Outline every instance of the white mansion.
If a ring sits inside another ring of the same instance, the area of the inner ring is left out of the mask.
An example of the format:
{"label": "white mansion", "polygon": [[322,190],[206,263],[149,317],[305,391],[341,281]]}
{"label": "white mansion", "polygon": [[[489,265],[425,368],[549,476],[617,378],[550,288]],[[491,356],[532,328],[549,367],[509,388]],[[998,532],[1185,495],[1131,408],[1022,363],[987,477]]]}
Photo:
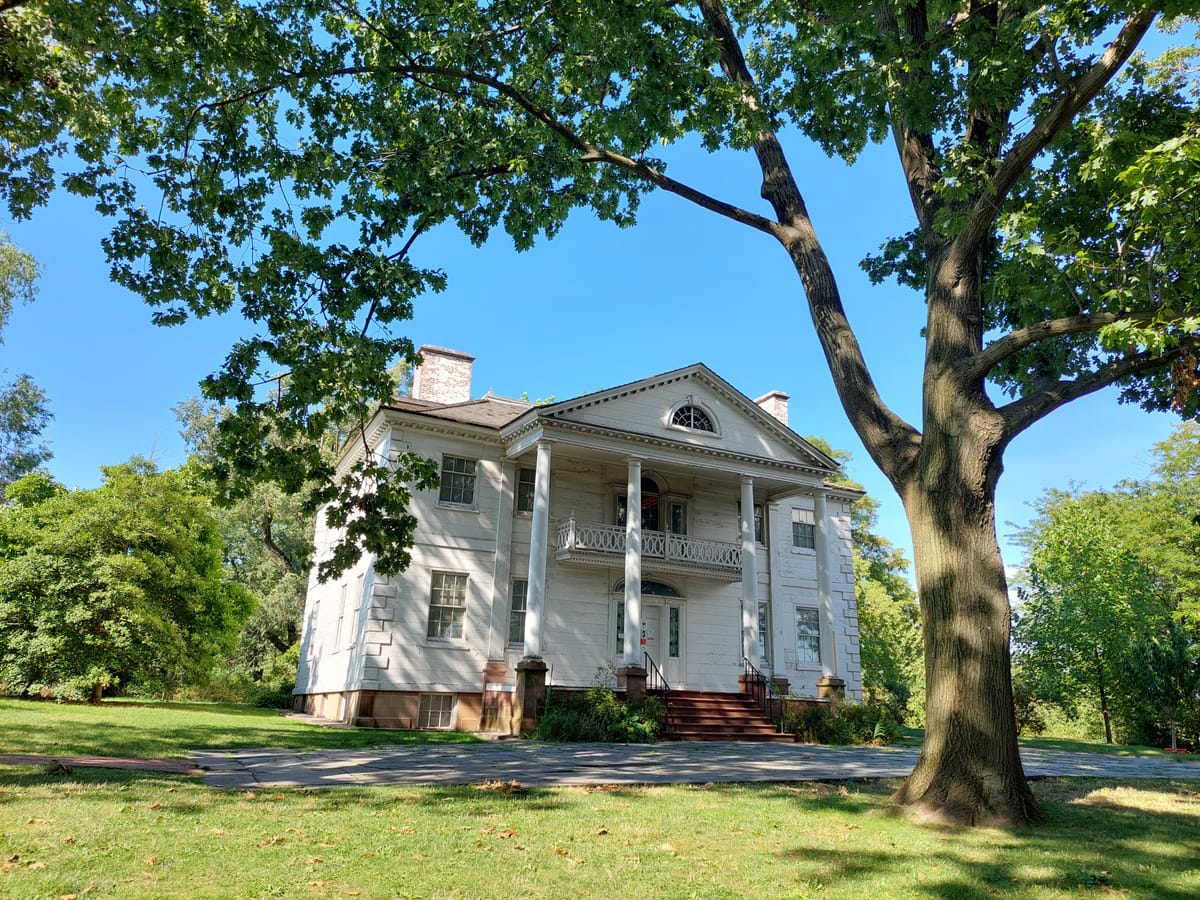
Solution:
{"label": "white mansion", "polygon": [[[647,670],[676,689],[736,692],[749,664],[797,696],[814,697],[835,690],[862,699],[850,532],[850,507],[860,493],[827,482],[838,465],[787,427],[787,395],[775,391],[753,402],[701,363],[569,400],[541,405],[494,396],[470,399],[471,355],[425,346],[411,395],[378,410],[361,440],[346,449],[345,464],[366,450],[381,456],[407,450],[440,461],[440,489],[415,492],[411,509],[419,521],[409,569],[394,578],[376,574],[369,556],[334,582],[311,581],[306,603],[295,707],[338,720],[387,727],[512,731],[528,725],[545,685],[586,688],[613,668],[631,693],[645,688]],[[319,517],[315,540],[319,560],[332,538]]]}

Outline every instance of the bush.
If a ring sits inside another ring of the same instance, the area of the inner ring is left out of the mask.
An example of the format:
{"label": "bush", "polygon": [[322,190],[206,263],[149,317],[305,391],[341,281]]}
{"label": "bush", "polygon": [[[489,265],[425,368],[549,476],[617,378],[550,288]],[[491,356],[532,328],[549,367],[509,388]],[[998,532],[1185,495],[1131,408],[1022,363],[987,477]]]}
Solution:
{"label": "bush", "polygon": [[900,726],[883,708],[870,705],[842,703],[807,707],[785,715],[783,730],[796,735],[800,742],[834,745],[862,744],[885,745],[894,742],[901,734]]}
{"label": "bush", "polygon": [[539,714],[539,721],[533,737],[539,740],[558,742],[604,742],[649,743],[654,741],[661,730],[665,716],[662,704],[657,698],[650,696],[635,697],[626,703],[618,699],[612,688],[606,685],[598,685],[583,693],[548,691]]}

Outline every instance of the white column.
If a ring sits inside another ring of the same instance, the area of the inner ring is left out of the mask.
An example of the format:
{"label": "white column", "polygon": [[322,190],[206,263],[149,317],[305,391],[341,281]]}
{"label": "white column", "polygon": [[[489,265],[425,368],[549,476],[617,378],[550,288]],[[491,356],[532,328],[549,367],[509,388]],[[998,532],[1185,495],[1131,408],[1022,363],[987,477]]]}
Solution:
{"label": "white column", "polygon": [[552,444],[547,441],[540,441],[537,445],[537,456],[531,528],[525,627],[524,658],[542,658],[542,621],[545,604],[545,582],[549,524],[549,503]]}
{"label": "white column", "polygon": [[820,630],[820,653],[823,676],[837,676],[837,652],[833,621],[830,553],[835,527],[829,516],[826,495],[819,490],[815,495],[815,543]]}
{"label": "white column", "polygon": [[626,528],[624,586],[624,631],[623,664],[627,667],[641,667],[644,663],[640,640],[641,612],[641,588],[642,536],[641,459],[627,458],[628,467],[626,501]]}
{"label": "white column", "polygon": [[501,464],[499,501],[497,515],[496,540],[493,576],[491,623],[488,660],[504,660],[508,637],[509,614],[511,605],[511,541],[515,484],[515,464],[505,459]]}
{"label": "white column", "polygon": [[754,494],[753,479],[746,475],[741,482],[741,527],[742,549],[742,629],[743,657],[756,664],[758,657],[757,630],[757,582],[758,578],[757,551],[754,529]]}

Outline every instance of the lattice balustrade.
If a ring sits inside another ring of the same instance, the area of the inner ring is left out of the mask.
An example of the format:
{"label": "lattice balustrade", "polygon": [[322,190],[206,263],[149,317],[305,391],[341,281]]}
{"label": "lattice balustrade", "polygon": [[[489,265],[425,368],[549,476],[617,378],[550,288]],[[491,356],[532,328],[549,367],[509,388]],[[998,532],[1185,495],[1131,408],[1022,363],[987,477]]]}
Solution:
{"label": "lattice balustrade", "polygon": [[[700,539],[657,531],[642,531],[642,557],[646,559],[693,565],[699,568],[715,568],[729,570],[740,570],[742,548],[738,543]],[[558,527],[556,534],[556,550],[569,554],[573,552],[623,556],[625,551],[625,527],[604,524],[581,522],[572,518]]]}

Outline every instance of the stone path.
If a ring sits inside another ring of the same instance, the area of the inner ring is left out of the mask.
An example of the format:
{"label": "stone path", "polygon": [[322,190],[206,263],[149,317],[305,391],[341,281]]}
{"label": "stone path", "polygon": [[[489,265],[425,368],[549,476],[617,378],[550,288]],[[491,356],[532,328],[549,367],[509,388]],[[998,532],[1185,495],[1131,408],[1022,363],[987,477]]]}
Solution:
{"label": "stone path", "polygon": [[[529,786],[738,782],[775,782],[903,777],[914,767],[919,751],[914,748],[829,747],[798,744],[714,743],[666,743],[654,745],[544,744],[522,740],[468,745],[437,745],[329,751],[254,750],[191,752],[192,761],[206,770],[203,781],[213,787],[236,789],[294,786],[325,787],[344,785],[442,785],[479,783],[490,780],[515,780]],[[1045,750],[1024,749],[1021,754],[1027,776],[1080,776],[1117,779],[1200,779],[1200,760],[1127,757]]]}

